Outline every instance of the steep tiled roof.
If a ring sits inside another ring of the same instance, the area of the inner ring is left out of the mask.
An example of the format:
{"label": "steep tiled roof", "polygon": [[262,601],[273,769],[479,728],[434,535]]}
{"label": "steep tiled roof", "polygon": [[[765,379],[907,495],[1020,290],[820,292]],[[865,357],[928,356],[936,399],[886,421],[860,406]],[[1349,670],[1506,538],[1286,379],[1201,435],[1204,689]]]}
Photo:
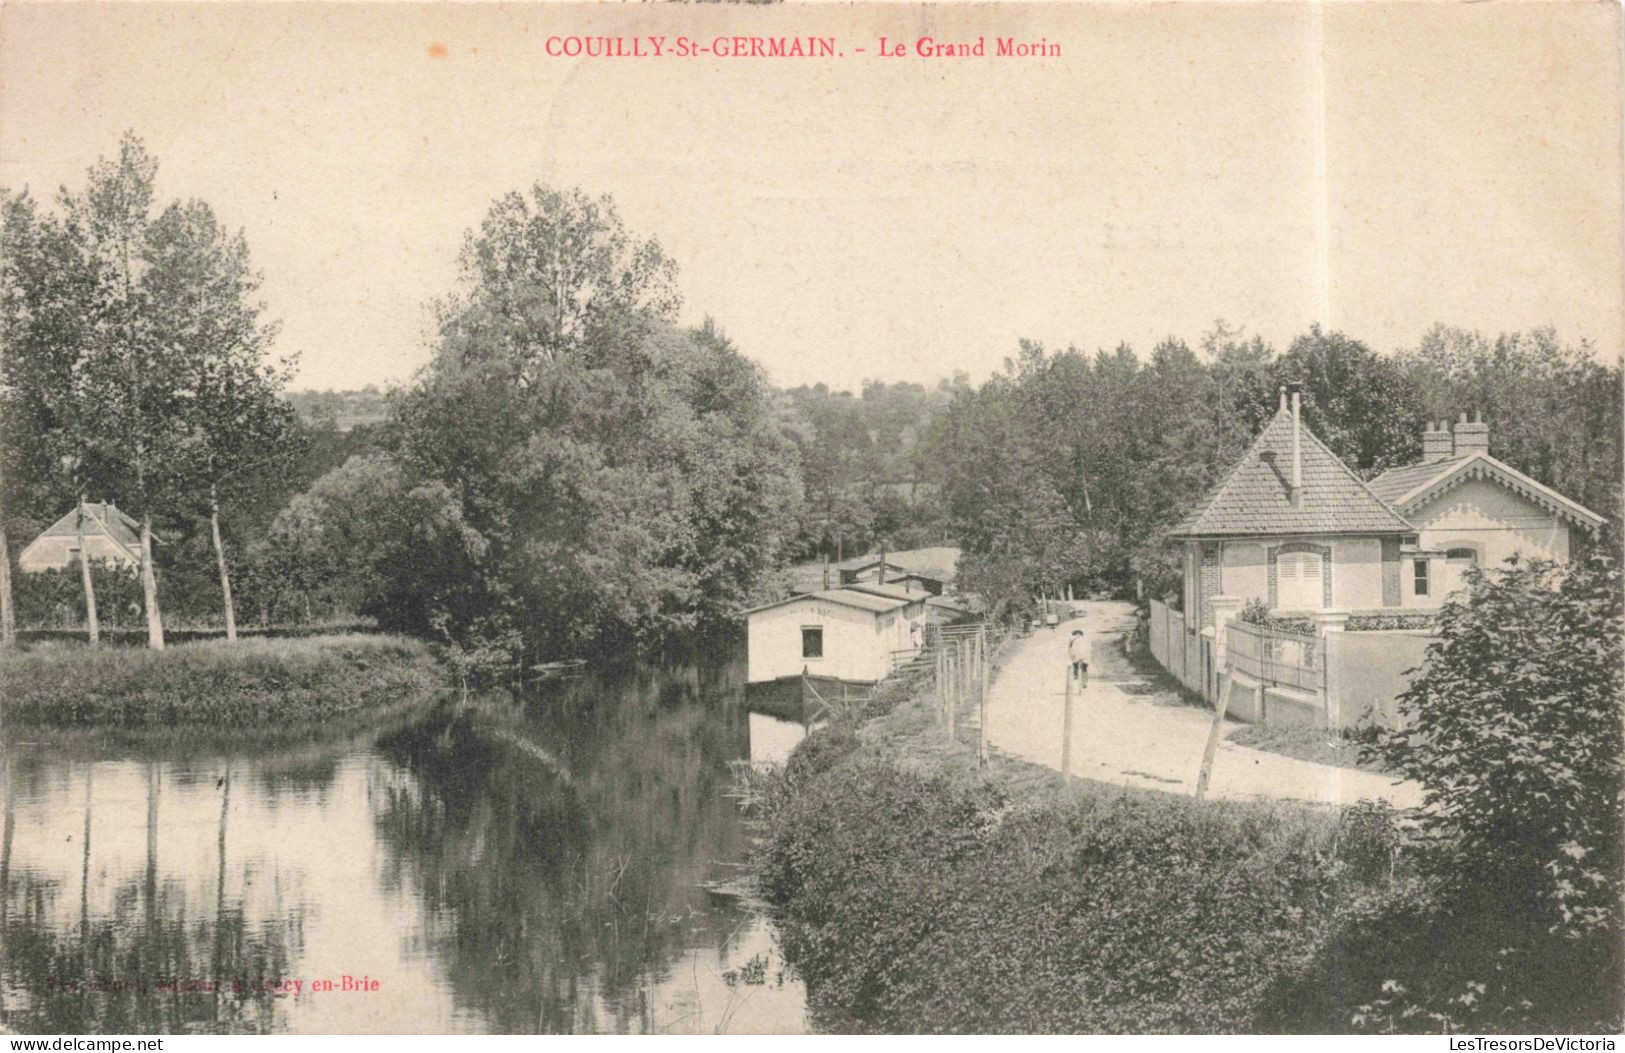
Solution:
{"label": "steep tiled roof", "polygon": [[1171,537],[1209,537],[1341,533],[1408,534],[1415,529],[1373,492],[1304,426],[1301,433],[1302,501],[1295,508],[1288,497],[1292,470],[1292,414],[1284,408],[1273,417],[1244,456],[1171,533]]}
{"label": "steep tiled roof", "polygon": [[1370,489],[1384,501],[1397,507],[1399,500],[1416,487],[1435,477],[1454,470],[1466,461],[1467,457],[1453,457],[1430,462],[1421,462],[1389,470],[1368,483]]}

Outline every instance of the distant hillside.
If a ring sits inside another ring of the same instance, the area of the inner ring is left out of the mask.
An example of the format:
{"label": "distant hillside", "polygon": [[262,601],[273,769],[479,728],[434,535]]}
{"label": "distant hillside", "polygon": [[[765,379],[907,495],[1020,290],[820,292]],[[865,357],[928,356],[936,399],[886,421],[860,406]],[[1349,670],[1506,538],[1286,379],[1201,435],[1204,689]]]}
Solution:
{"label": "distant hillside", "polygon": [[360,390],[338,391],[303,391],[291,392],[286,396],[304,423],[315,428],[329,427],[344,433],[356,427],[381,423],[387,415],[387,395],[375,386],[370,385]]}

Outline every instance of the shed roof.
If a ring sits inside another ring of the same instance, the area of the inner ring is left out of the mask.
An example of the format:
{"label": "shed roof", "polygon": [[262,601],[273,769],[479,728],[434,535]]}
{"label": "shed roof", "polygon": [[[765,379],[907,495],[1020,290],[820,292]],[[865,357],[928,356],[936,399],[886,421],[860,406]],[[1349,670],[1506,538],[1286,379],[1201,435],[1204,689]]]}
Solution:
{"label": "shed roof", "polygon": [[745,610],[740,613],[746,616],[782,606],[804,601],[819,600],[879,614],[893,611],[925,600],[925,596],[920,594],[910,595],[884,595],[873,591],[873,587],[863,589],[849,587],[838,589],[823,590],[796,595]]}
{"label": "shed roof", "polygon": [[[935,546],[909,550],[889,551],[884,554],[888,566],[922,577],[945,582],[955,581],[958,564],[962,551],[958,546]],[[881,558],[879,553],[872,553],[837,564],[841,570],[858,571],[877,566]]]}
{"label": "shed roof", "polygon": [[886,598],[899,599],[911,603],[925,602],[930,593],[918,590],[911,591],[900,583],[890,582],[884,584],[865,582],[856,582],[843,586],[843,590],[863,592]]}
{"label": "shed roof", "polygon": [[1302,493],[1300,503],[1294,507],[1289,494],[1292,466],[1293,416],[1287,408],[1277,411],[1246,453],[1169,535],[1178,538],[1349,533],[1386,534],[1411,533],[1415,529],[1367,486],[1306,427],[1302,427],[1300,444]]}

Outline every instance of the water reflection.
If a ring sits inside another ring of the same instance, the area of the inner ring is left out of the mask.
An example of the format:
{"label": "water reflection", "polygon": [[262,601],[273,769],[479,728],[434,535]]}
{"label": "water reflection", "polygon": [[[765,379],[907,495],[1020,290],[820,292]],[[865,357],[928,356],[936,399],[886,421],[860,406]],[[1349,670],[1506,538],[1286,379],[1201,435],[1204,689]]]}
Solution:
{"label": "water reflection", "polygon": [[788,749],[802,729],[746,713],[738,704],[736,667],[636,670],[615,680],[593,677],[542,687],[523,700],[486,699],[381,737],[276,756],[251,750],[197,759],[69,759],[15,742],[6,751],[3,842],[0,849],[0,1022],[23,1032],[801,1031],[806,1027],[803,991],[783,968],[770,924],[732,891],[750,837],[726,795],[732,762]]}

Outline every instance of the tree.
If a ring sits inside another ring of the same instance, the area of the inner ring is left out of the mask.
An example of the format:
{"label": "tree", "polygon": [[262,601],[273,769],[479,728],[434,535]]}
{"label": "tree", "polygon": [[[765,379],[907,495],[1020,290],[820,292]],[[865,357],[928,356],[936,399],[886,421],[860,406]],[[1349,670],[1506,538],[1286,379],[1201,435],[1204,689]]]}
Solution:
{"label": "tree", "polygon": [[126,132],[116,161],[101,160],[91,169],[83,192],[62,194],[63,225],[82,265],[83,308],[89,313],[88,345],[83,349],[98,453],[118,469],[128,496],[134,499],[140,526],[140,571],[150,648],[163,649],[164,634],[151,548],[154,503],[160,492],[160,474],[172,427],[171,398],[177,383],[173,359],[165,353],[153,324],[153,291],[145,281],[149,271],[147,238],[157,165],[138,138]]}
{"label": "tree", "polygon": [[[140,573],[150,647],[165,643],[152,541],[154,516],[192,511],[210,518],[228,629],[234,635],[230,580],[220,526],[222,504],[265,472],[271,451],[281,452],[292,418],[276,397],[284,376],[265,361],[273,329],[259,320],[258,283],[241,236],[224,232],[207,206],[197,201],[171,204],[154,215],[156,164],[133,133],[124,135],[116,158],[93,165],[81,190],[60,192],[55,214],[40,214],[26,194],[6,198],[4,331],[8,444],[16,443],[19,474],[27,476],[43,502],[84,501],[88,492],[120,501],[141,523]],[[95,605],[89,569],[84,567],[87,615],[94,637]]]}
{"label": "tree", "polygon": [[1614,559],[1598,554],[1569,566],[1512,560],[1507,571],[1475,571],[1467,599],[1447,603],[1439,616],[1440,641],[1429,648],[1424,666],[1398,704],[1407,729],[1384,740],[1387,759],[1426,788],[1423,828],[1450,846],[1454,871],[1470,880],[1490,880],[1518,890],[1551,926],[1577,934],[1613,922],[1620,902],[1621,791],[1625,782],[1625,582]]}
{"label": "tree", "polygon": [[89,641],[93,646],[100,642],[96,599],[83,533],[86,488],[94,486],[105,493],[114,474],[106,430],[110,391],[105,371],[98,368],[93,308],[87,264],[81,247],[57,217],[42,216],[27,192],[3,194],[0,255],[5,261],[0,286],[0,324],[4,354],[1,359],[4,439],[0,454],[13,459],[5,480],[13,490],[24,489],[35,502],[59,509],[65,498],[77,504],[79,526],[78,551]]}
{"label": "tree", "polygon": [[[16,621],[10,563],[10,548],[6,526],[5,474],[3,456],[0,456],[0,648],[10,649],[16,645]],[[0,435],[0,445],[5,440]]]}
{"label": "tree", "polygon": [[1420,1008],[1471,1029],[1541,1030],[1555,1023],[1581,1031],[1619,1017],[1622,832],[1625,821],[1625,581],[1612,557],[1595,554],[1569,565],[1511,560],[1506,571],[1473,571],[1467,598],[1448,601],[1440,615],[1440,637],[1398,705],[1405,729],[1384,736],[1378,750],[1395,769],[1423,784],[1426,799],[1419,823],[1432,848],[1424,859],[1435,884],[1443,946],[1436,938],[1428,948],[1429,965],[1401,983],[1411,1016]]}
{"label": "tree", "polygon": [[1425,334],[1416,347],[1399,352],[1396,360],[1410,387],[1417,391],[1425,420],[1454,420],[1461,412],[1480,412],[1490,424],[1493,454],[1617,523],[1621,513],[1622,449],[1622,384],[1619,364],[1602,365],[1588,344],[1568,344],[1550,328],[1524,333],[1502,333],[1491,339],[1477,332],[1438,325]]}
{"label": "tree", "polygon": [[314,596],[323,606],[373,615],[384,627],[431,636],[437,612],[468,623],[490,607],[482,562],[489,544],[465,522],[454,494],[444,485],[434,481],[412,486],[398,460],[382,453],[354,457],[318,480],[277,515],[260,558],[268,565],[265,572],[298,599],[308,614]]}
{"label": "tree", "polygon": [[592,200],[579,190],[560,191],[535,184],[527,197],[517,192],[507,194],[490,208],[477,233],[467,234],[461,256],[461,290],[439,306],[443,349],[467,361],[494,364],[520,386],[535,382],[548,365],[583,356],[625,337],[627,328],[643,316],[672,320],[680,304],[674,281],[676,268],[653,239],[639,241],[624,227],[610,197]]}
{"label": "tree", "polygon": [[1394,357],[1379,355],[1367,346],[1338,332],[1325,332],[1317,325],[1295,340],[1276,365],[1278,381],[1304,383],[1304,417],[1307,424],[1339,458],[1367,478],[1389,469],[1416,461],[1420,455],[1421,424],[1425,419],[1419,394]]}
{"label": "tree", "polygon": [[[436,612],[433,631],[462,642],[509,638],[519,626],[529,655],[553,657],[613,646],[642,646],[724,625],[778,563],[800,493],[789,448],[773,424],[759,372],[711,325],[687,331],[675,327],[674,268],[655,243],[627,233],[610,202],[539,187],[498,200],[464,248],[459,292],[440,305],[435,357],[395,403],[396,451],[406,492],[438,485],[456,514],[486,545],[479,564],[481,586]],[[409,561],[393,569],[403,593],[417,594]]]}
{"label": "tree", "polygon": [[208,519],[218,574],[227,640],[236,641],[236,621],[229,568],[221,528],[222,501],[252,488],[272,470],[284,467],[298,450],[293,409],[279,398],[293,363],[272,364],[267,356],[276,328],[261,321],[261,306],[254,298],[262,279],[250,266],[245,238],[225,232],[206,203],[192,201],[170,205],[152,224],[148,234],[148,275],[154,330],[169,359],[169,372],[178,381],[170,405],[170,424],[176,432],[164,470],[168,489],[179,502],[199,506]]}

